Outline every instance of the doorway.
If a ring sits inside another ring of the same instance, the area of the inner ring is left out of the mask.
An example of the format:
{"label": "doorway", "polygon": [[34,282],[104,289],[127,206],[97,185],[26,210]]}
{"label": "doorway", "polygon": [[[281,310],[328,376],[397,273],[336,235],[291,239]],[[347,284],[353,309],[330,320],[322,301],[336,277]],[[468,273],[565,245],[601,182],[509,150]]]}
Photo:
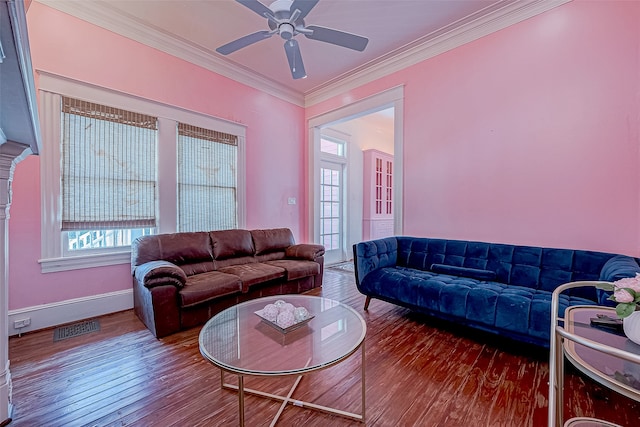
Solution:
{"label": "doorway", "polygon": [[[310,234],[315,241],[325,245],[326,252],[325,261],[328,265],[350,260],[352,256],[352,245],[363,240],[363,202],[364,149],[381,149],[350,140],[349,128],[348,124],[384,111],[393,123],[389,146],[384,151],[390,151],[394,159],[392,188],[388,192],[392,198],[393,214],[387,228],[388,235],[402,234],[402,151],[403,87],[397,87],[309,120],[310,164],[310,207],[309,214]],[[344,143],[343,150],[337,158],[328,158],[324,147],[327,139],[337,139]],[[370,142],[372,138],[367,136],[366,140]]]}

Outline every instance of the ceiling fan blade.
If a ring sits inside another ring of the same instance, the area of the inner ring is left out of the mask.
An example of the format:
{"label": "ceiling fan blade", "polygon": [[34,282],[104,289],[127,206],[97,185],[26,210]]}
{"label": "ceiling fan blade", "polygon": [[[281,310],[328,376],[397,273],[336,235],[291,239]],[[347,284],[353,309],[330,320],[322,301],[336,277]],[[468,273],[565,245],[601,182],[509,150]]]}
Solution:
{"label": "ceiling fan blade", "polygon": [[260,31],[245,36],[217,48],[216,51],[221,54],[227,55],[252,44],[265,39],[270,38],[274,33],[270,31]]}
{"label": "ceiling fan blade", "polygon": [[284,46],[287,57],[292,75],[294,79],[306,78],[306,73],[300,52],[299,45],[295,39],[291,39],[284,42]]}
{"label": "ceiling fan blade", "polygon": [[313,30],[311,34],[303,33],[307,38],[337,45],[362,52],[366,47],[368,43],[368,39],[364,37],[353,34],[340,31],[329,28],[317,26],[307,26],[305,30]]}
{"label": "ceiling fan blade", "polygon": [[245,6],[253,11],[259,15],[263,17],[273,17],[272,11],[266,6],[257,0],[235,0],[239,3]]}
{"label": "ceiling fan blade", "polygon": [[293,13],[296,9],[301,11],[299,18],[303,18],[315,7],[319,0],[294,0],[290,8],[290,12]]}

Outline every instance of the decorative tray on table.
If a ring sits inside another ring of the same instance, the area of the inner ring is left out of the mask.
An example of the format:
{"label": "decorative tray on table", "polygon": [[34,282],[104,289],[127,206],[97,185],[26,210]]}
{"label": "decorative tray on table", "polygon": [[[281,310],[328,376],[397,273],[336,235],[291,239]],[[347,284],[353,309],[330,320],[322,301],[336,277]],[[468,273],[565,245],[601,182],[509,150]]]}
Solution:
{"label": "decorative tray on table", "polygon": [[285,333],[295,330],[305,325],[316,316],[309,313],[305,307],[295,307],[291,304],[287,303],[282,300],[279,300],[272,304],[268,304],[262,309],[254,312],[262,321],[280,332]]}

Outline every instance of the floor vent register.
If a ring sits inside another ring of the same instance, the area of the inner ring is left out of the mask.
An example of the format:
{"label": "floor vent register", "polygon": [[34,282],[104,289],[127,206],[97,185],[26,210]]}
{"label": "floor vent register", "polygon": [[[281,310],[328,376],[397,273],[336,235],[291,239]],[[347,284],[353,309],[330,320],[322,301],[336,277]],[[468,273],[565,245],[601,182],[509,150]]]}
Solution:
{"label": "floor vent register", "polygon": [[59,327],[54,330],[54,342],[63,340],[86,334],[93,332],[96,332],[100,330],[100,325],[98,320],[93,319]]}

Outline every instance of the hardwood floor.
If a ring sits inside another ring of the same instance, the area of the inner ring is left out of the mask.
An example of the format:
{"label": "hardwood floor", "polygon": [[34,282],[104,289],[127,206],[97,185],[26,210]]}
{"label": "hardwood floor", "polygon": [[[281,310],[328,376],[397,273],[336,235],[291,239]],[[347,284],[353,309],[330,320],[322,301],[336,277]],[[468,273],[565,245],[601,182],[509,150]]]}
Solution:
{"label": "hardwood floor", "polygon": [[[237,426],[237,398],[234,392],[220,389],[220,371],[201,357],[198,347],[199,327],[159,340],[155,339],[130,310],[101,317],[101,331],[53,343],[53,330],[40,331],[9,339],[9,352],[13,382],[14,419],[10,426]],[[367,426],[546,426],[548,363],[546,351],[521,344],[501,342],[499,338],[432,319],[374,299],[367,313],[363,311],[364,298],[355,288],[353,273],[326,269],[324,287],[312,293],[341,301],[357,309],[367,321],[366,354]],[[566,382],[566,416],[596,416],[627,426],[638,426],[640,417],[640,404],[602,388],[570,370]],[[304,377],[294,397],[354,412],[360,412],[360,358],[357,352],[348,360],[336,366]],[[359,426],[363,424],[290,405],[284,412],[278,426]],[[251,396],[245,400],[247,426],[267,426],[277,410],[278,403]],[[247,378],[245,386],[284,394],[293,382],[291,378]]]}

